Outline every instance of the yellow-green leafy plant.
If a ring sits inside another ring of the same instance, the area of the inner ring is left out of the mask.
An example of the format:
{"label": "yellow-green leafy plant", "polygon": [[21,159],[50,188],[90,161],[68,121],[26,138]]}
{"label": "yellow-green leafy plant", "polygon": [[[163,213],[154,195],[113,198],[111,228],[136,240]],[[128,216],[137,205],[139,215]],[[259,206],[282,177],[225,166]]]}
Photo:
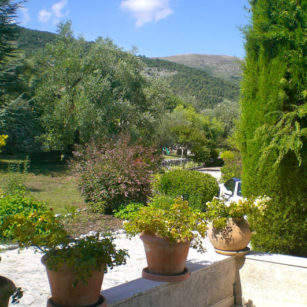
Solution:
{"label": "yellow-green leafy plant", "polygon": [[263,197],[253,198],[245,198],[236,202],[233,201],[229,203],[224,201],[217,198],[214,198],[211,202],[207,202],[206,218],[210,221],[212,221],[214,228],[221,228],[225,227],[227,223],[227,219],[232,218],[243,218],[250,215],[264,215],[266,211],[268,202],[270,201],[270,197],[264,196]]}
{"label": "yellow-green leafy plant", "polygon": [[[56,217],[52,211],[47,208],[45,204],[23,196],[18,195],[16,196],[9,195],[0,198],[0,205],[4,205],[7,209],[3,212],[7,215],[0,223],[0,235],[2,238],[17,242],[20,248],[33,247],[46,256],[46,263],[48,268],[57,271],[64,263],[76,272],[76,277],[73,283],[74,286],[80,281],[86,283],[92,272],[104,268],[104,270],[111,269],[115,266],[125,263],[127,255],[126,250],[117,250],[113,242],[114,238],[110,235],[103,235],[86,236],[78,238],[71,238],[62,225],[60,218]],[[9,209],[13,206],[17,205],[18,202],[20,204],[13,210]]]}
{"label": "yellow-green leafy plant", "polygon": [[129,221],[124,224],[124,228],[129,236],[134,236],[140,233],[144,233],[157,236],[171,241],[172,242],[182,242],[187,240],[192,241],[192,246],[202,249],[201,242],[201,238],[205,237],[207,229],[207,224],[204,213],[190,207],[187,201],[185,201],[180,198],[174,198],[166,196],[155,196],[148,205],[140,208],[135,214],[131,216]]}

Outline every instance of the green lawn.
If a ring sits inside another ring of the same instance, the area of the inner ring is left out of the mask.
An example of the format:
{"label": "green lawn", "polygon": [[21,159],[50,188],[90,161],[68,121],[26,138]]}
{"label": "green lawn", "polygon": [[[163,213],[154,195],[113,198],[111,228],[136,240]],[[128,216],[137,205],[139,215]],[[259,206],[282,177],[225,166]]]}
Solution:
{"label": "green lawn", "polygon": [[[15,180],[22,181],[24,184],[30,191],[35,199],[48,202],[48,205],[57,213],[65,213],[65,206],[75,206],[80,208],[85,207],[85,203],[78,190],[76,178],[66,166],[62,165],[54,165],[50,164],[30,166],[29,171],[25,173],[15,173],[8,170],[8,164],[16,163],[16,160],[8,159],[0,159],[1,170],[0,173],[0,186],[3,190],[11,180]],[[20,159],[19,162],[23,162]]]}

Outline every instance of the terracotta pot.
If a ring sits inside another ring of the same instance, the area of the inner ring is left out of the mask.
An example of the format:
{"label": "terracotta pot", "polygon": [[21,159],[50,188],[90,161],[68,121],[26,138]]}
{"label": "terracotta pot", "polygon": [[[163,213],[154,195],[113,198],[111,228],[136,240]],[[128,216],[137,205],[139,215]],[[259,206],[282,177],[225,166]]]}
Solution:
{"label": "terracotta pot", "polygon": [[250,241],[251,237],[251,232],[248,224],[246,220],[242,218],[228,218],[226,227],[222,228],[214,228],[211,222],[208,231],[208,236],[214,248],[219,250],[226,251],[239,251],[245,249]]}
{"label": "terracotta pot", "polygon": [[9,303],[9,300],[12,294],[15,292],[16,288],[13,282],[9,279],[5,277],[1,276],[0,277],[0,306],[3,307],[7,307]]}
{"label": "terracotta pot", "polygon": [[183,273],[185,270],[185,266],[189,250],[190,242],[191,241],[187,241],[179,243],[173,243],[166,239],[161,238],[150,234],[142,233],[140,236],[143,242],[148,266],[148,272],[161,275],[174,275]]}
{"label": "terracotta pot", "polygon": [[42,257],[42,262],[46,267],[47,274],[51,291],[52,298],[52,302],[58,305],[62,305],[66,307],[80,307],[94,305],[99,301],[101,288],[104,275],[104,267],[101,268],[101,271],[92,271],[91,276],[87,280],[87,284],[85,284],[80,280],[75,287],[72,285],[76,277],[75,271],[65,265],[61,266],[57,271],[49,270],[46,264],[47,260],[46,255]]}

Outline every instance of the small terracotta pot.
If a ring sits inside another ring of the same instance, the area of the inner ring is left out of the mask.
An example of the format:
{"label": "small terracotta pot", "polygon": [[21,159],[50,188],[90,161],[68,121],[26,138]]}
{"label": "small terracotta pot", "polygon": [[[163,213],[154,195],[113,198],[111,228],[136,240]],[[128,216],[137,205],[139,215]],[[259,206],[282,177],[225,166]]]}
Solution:
{"label": "small terracotta pot", "polygon": [[87,280],[87,284],[85,284],[80,280],[75,287],[72,285],[76,277],[75,271],[65,265],[61,267],[56,271],[48,269],[47,264],[47,259],[46,255],[42,257],[42,262],[46,267],[47,274],[51,291],[52,299],[53,302],[58,305],[62,305],[66,307],[79,307],[95,305],[99,301],[101,288],[104,275],[104,267],[101,268],[101,271],[92,271],[91,276]]}
{"label": "small terracotta pot", "polygon": [[178,243],[174,243],[169,241],[169,240],[152,235],[143,233],[139,236],[143,242],[148,266],[148,270],[150,273],[162,275],[171,275],[182,274],[185,270],[185,266],[189,250],[190,241],[186,241]]}
{"label": "small terracotta pot", "polygon": [[12,294],[15,292],[16,288],[13,282],[9,279],[5,277],[1,276],[0,277],[0,306],[3,307],[7,307],[9,303],[9,300]]}
{"label": "small terracotta pot", "polygon": [[251,237],[251,232],[248,223],[245,219],[241,218],[228,218],[227,221],[227,225],[223,228],[214,228],[211,222],[208,231],[208,236],[214,248],[219,250],[226,251],[239,251],[245,249],[250,241]]}

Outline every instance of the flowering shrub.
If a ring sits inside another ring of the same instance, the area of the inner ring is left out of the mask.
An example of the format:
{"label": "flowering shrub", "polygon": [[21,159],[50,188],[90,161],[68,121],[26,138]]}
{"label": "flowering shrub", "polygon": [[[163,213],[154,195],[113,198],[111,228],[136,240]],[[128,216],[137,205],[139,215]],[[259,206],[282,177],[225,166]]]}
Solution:
{"label": "flowering shrub", "polygon": [[124,137],[115,142],[107,142],[101,146],[89,145],[83,150],[74,154],[77,159],[76,168],[79,174],[79,185],[82,195],[84,195],[87,202],[96,210],[106,213],[111,213],[121,205],[132,202],[145,203],[151,194],[151,184],[152,174],[160,167],[161,161],[161,157],[154,148],[149,147],[145,147],[139,144],[129,144],[130,138]]}
{"label": "flowering shrub", "polygon": [[239,200],[238,202],[230,202],[229,204],[224,201],[217,198],[214,198],[211,202],[207,202],[207,207],[206,216],[209,221],[213,221],[213,226],[216,228],[221,228],[225,227],[228,218],[242,218],[247,215],[264,215],[267,207],[267,203],[270,201],[270,197],[264,196],[256,199],[252,198]]}

